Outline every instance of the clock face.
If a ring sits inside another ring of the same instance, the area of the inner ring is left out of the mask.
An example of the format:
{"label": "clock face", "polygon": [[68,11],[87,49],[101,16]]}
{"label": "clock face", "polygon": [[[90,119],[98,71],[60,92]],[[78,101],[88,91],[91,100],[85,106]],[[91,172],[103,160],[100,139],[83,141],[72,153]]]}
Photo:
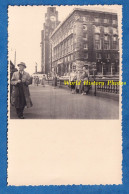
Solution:
{"label": "clock face", "polygon": [[56,20],[55,16],[51,16],[50,19],[52,22],[56,21]]}

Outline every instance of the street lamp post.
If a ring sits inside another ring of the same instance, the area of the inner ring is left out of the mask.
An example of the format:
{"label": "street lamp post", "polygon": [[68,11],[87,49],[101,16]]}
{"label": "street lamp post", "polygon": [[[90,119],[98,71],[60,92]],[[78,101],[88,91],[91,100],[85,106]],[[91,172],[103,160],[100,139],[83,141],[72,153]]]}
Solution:
{"label": "street lamp post", "polygon": [[96,86],[95,73],[97,69],[96,68],[96,63],[93,63],[93,76],[95,84],[95,89],[94,94],[96,97]]}

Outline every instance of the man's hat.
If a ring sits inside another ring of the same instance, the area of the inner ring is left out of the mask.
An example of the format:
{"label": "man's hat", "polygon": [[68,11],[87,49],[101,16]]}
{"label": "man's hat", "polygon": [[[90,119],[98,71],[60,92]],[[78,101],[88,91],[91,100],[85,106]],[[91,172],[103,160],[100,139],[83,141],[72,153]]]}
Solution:
{"label": "man's hat", "polygon": [[25,67],[23,68],[26,68],[26,64],[23,62],[20,63],[16,66],[20,66],[21,65]]}

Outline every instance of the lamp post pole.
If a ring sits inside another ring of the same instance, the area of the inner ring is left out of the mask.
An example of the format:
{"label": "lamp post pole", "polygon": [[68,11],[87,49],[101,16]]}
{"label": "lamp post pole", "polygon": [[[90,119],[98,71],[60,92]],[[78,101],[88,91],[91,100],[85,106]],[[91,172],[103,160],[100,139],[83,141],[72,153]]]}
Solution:
{"label": "lamp post pole", "polygon": [[95,85],[94,97],[95,95],[96,97],[96,84],[95,75],[96,67],[96,63],[94,63],[93,66],[93,74]]}

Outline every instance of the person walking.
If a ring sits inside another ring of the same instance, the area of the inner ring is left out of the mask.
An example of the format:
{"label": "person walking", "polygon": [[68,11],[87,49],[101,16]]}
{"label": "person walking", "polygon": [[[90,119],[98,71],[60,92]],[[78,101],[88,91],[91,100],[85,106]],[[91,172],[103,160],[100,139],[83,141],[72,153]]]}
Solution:
{"label": "person walking", "polygon": [[39,77],[37,76],[35,80],[37,87],[39,83]]}
{"label": "person walking", "polygon": [[82,95],[86,95],[84,94],[88,95],[89,93],[90,86],[88,85],[84,85],[84,81],[87,82],[89,81],[88,71],[84,65],[83,70],[83,72],[81,76],[81,82],[82,80],[81,85],[81,87]]}
{"label": "person walking", "polygon": [[17,115],[20,119],[24,119],[23,112],[26,105],[27,107],[28,108],[32,107],[32,102],[30,96],[29,88],[28,85],[32,84],[32,80],[29,74],[30,73],[25,72],[24,70],[26,67],[25,63],[21,62],[21,63],[17,65],[19,67],[19,71],[13,73],[12,80],[11,78],[11,83],[13,86],[11,100],[13,105],[15,106]]}
{"label": "person walking", "polygon": [[76,73],[75,71],[74,71],[70,73],[70,80],[69,78],[71,89],[71,93],[74,94],[75,94],[75,89],[76,83],[75,83],[77,78]]}
{"label": "person walking", "polygon": [[54,89],[56,88],[57,84],[57,77],[55,72],[53,79],[53,83]]}
{"label": "person walking", "polygon": [[41,84],[44,88],[45,86],[45,76],[44,74],[41,80]]}
{"label": "person walking", "polygon": [[75,92],[77,93],[81,93],[81,73],[79,69],[77,72],[77,78],[75,88]]}

